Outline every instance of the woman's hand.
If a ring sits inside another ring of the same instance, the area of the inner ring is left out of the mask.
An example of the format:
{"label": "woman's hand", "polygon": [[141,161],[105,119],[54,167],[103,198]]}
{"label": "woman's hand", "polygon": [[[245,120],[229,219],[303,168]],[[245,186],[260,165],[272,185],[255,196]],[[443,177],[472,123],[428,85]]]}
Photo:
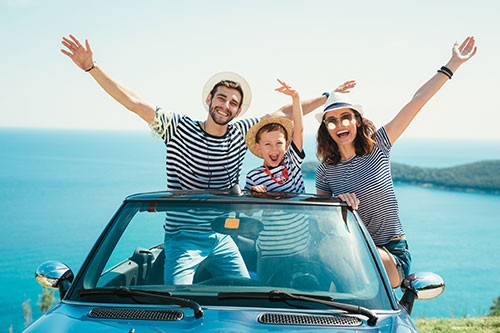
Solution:
{"label": "woman's hand", "polygon": [[353,210],[357,210],[360,202],[359,200],[354,193],[342,193],[344,194],[339,194],[338,197],[343,201],[347,203]]}
{"label": "woman's hand", "polygon": [[470,36],[465,39],[459,47],[458,42],[455,42],[455,43],[452,50],[452,60],[454,60],[460,63],[463,63],[467,61],[472,57],[474,56],[477,50],[477,46],[475,46],[475,41],[474,37]]}
{"label": "woman's hand", "polygon": [[468,36],[460,45],[456,42],[453,46],[452,51],[452,55],[450,59],[446,65],[446,67],[452,71],[454,74],[458,68],[464,63],[474,56],[477,50],[474,37]]}

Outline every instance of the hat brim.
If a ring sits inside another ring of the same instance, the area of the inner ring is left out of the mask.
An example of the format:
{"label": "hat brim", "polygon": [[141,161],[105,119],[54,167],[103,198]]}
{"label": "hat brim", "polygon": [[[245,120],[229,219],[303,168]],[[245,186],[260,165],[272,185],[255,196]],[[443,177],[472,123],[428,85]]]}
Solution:
{"label": "hat brim", "polygon": [[202,102],[206,110],[209,111],[209,106],[206,101],[208,96],[215,85],[221,81],[225,80],[229,80],[240,84],[242,90],[244,95],[243,98],[243,102],[241,105],[241,111],[239,115],[240,116],[246,112],[249,107],[251,103],[252,97],[250,86],[246,80],[240,75],[236,73],[232,72],[221,72],[212,76],[206,83],[203,89],[202,94]]}
{"label": "hat brim", "polygon": [[361,115],[363,115],[363,110],[361,105],[345,105],[343,106],[336,107],[330,108],[328,108],[324,110],[320,113],[316,113],[315,116],[316,119],[320,124],[323,120],[324,116],[326,112],[328,112],[340,109],[351,109],[358,112]]}
{"label": "hat brim", "polygon": [[255,148],[256,140],[256,136],[259,130],[264,126],[271,123],[277,123],[285,128],[287,133],[287,139],[286,137],[287,142],[290,142],[293,132],[293,123],[290,119],[286,118],[278,117],[267,117],[261,119],[258,123],[252,126],[248,131],[245,138],[246,144],[251,153],[260,158],[261,158],[260,153],[259,155]]}

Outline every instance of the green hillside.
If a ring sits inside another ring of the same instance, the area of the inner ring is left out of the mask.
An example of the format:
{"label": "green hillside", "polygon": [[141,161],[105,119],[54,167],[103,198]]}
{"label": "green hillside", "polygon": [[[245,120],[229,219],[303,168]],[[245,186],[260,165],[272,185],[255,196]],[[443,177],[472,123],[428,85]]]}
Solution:
{"label": "green hillside", "polygon": [[[412,184],[426,186],[432,186],[456,190],[473,191],[477,191],[493,193],[500,193],[500,160],[492,160],[488,161],[483,161],[446,168],[437,168],[417,167],[396,163],[392,163],[392,175],[395,182]],[[318,164],[317,162],[308,162],[303,164],[303,173],[305,178],[314,178],[316,168]]]}

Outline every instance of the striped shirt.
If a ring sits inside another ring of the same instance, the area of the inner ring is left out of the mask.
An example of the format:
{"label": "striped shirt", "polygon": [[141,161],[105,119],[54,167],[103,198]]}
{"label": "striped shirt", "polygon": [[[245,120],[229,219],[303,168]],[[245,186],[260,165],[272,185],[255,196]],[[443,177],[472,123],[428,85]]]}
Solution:
{"label": "striped shirt", "polygon": [[259,250],[262,257],[290,256],[304,253],[309,247],[310,239],[309,222],[307,214],[298,213],[281,210],[271,211],[267,210],[263,213],[262,220],[264,228],[259,234],[256,245]]}
{"label": "striped shirt", "polygon": [[[261,166],[248,172],[246,179],[245,189],[250,190],[252,186],[261,185],[266,186],[268,192],[288,192],[301,193],[305,192],[305,188],[301,168],[302,163],[305,156],[304,151],[298,151],[298,149],[292,141],[284,155],[283,163],[273,168],[269,168],[271,176],[265,172],[265,167]],[[272,179],[273,176],[276,179],[282,176],[285,166],[288,171],[288,180],[281,184]]]}
{"label": "striped shirt", "polygon": [[[292,212],[279,210],[280,211],[266,211],[262,218],[264,228],[259,235],[256,245],[259,250],[262,257],[290,256],[304,253],[307,249],[310,241],[309,222],[306,215]],[[250,190],[252,186],[258,185],[262,185],[266,186],[268,192],[288,192],[303,193],[305,190],[301,169],[302,162],[305,157],[304,151],[300,151],[292,141],[284,155],[283,163],[276,167],[270,169],[271,176],[265,173],[265,167],[261,166],[250,171],[247,175],[245,189]],[[284,169],[283,164],[287,168],[289,177],[287,181],[282,184],[275,182],[271,177],[277,178],[282,175]]]}
{"label": "striped shirt", "polygon": [[258,122],[258,118],[245,119],[237,121],[228,125],[227,131],[224,135],[219,137],[210,135],[202,129],[200,121],[193,120],[185,115],[169,112],[157,112],[157,123],[155,129],[164,141],[167,149],[166,158],[167,186],[168,190],[222,189],[227,189],[234,185],[238,184],[242,165],[247,148],[245,142],[245,136],[249,128]]}
{"label": "striped shirt", "polygon": [[363,156],[356,156],[348,161],[342,162],[336,165],[320,164],[316,174],[316,188],[324,192],[328,192],[335,196],[344,193],[355,193],[360,202],[358,212],[377,246],[382,246],[388,243],[391,238],[403,236],[404,232],[399,216],[399,209],[391,174],[390,159],[391,144],[384,127],[377,131],[375,139],[377,143],[370,154]]}
{"label": "striped shirt", "polygon": [[[166,146],[166,156],[167,190],[176,190],[221,189],[228,189],[232,186],[239,183],[239,179],[244,158],[247,148],[245,142],[245,137],[249,128],[258,122],[258,118],[243,119],[229,124],[226,133],[219,137],[210,135],[203,130],[200,121],[192,120],[189,116],[171,112],[158,111],[152,127],[164,141]],[[182,229],[204,231],[211,231],[210,222],[220,214],[220,212],[208,211],[185,211],[181,212],[168,212],[164,228],[166,232],[175,232]]]}

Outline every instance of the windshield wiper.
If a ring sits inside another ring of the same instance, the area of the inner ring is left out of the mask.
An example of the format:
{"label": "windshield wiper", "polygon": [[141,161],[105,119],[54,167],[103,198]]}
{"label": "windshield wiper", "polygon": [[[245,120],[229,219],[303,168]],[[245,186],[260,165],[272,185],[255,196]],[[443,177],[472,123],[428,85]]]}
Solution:
{"label": "windshield wiper", "polygon": [[378,317],[374,312],[366,308],[354,305],[337,302],[333,301],[332,298],[322,296],[297,294],[293,293],[289,293],[279,290],[273,290],[269,292],[222,292],[218,294],[218,299],[267,299],[276,302],[285,302],[290,300],[294,300],[317,303],[325,305],[354,314],[359,314],[368,317],[368,325],[372,326],[376,324]]}
{"label": "windshield wiper", "polygon": [[106,288],[84,289],[77,290],[80,296],[99,295],[114,295],[120,297],[130,297],[135,301],[139,303],[145,303],[140,301],[135,297],[154,297],[163,300],[167,301],[171,304],[178,305],[182,307],[188,307],[193,309],[195,318],[199,318],[204,315],[203,311],[201,307],[197,302],[187,299],[176,297],[171,296],[172,294],[168,292],[141,291],[127,288],[127,287],[120,286],[112,289]]}

